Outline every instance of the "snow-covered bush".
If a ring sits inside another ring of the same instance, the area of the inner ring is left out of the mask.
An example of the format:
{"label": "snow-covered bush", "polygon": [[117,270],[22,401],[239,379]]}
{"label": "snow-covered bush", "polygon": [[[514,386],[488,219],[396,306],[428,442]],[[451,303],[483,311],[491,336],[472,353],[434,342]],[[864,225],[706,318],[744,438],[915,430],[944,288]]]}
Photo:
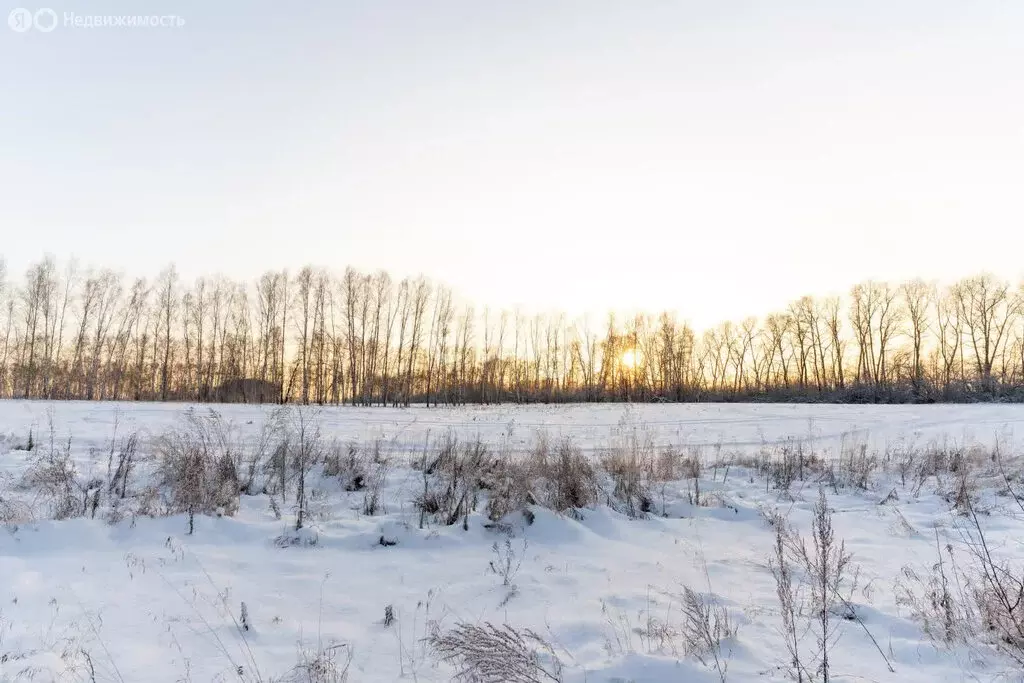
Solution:
{"label": "snow-covered bush", "polygon": [[89,501],[84,499],[91,491],[88,485],[79,481],[79,474],[71,456],[71,439],[57,446],[51,433],[49,447],[35,450],[35,455],[21,482],[21,487],[42,494],[49,507],[49,516],[53,519],[65,519],[84,514]]}
{"label": "snow-covered bush", "polygon": [[429,459],[425,452],[419,464],[423,480],[423,491],[414,501],[420,512],[420,528],[428,519],[444,525],[453,525],[461,519],[465,528],[468,524],[468,515],[477,508],[481,488],[492,479],[499,467],[486,445],[480,440],[461,442],[452,434],[448,434],[442,443],[436,455]]}
{"label": "snow-covered bush", "polygon": [[594,505],[598,501],[599,489],[597,471],[592,460],[583,454],[582,450],[568,438],[564,438],[553,448],[549,447],[546,439],[540,440],[529,456],[528,463],[529,473],[537,491],[537,501],[540,505],[559,512],[569,511]]}
{"label": "snow-covered bush", "polygon": [[194,530],[194,518],[196,514],[212,514],[219,510],[231,516],[237,508],[240,490],[239,465],[241,461],[241,452],[230,430],[217,412],[211,411],[200,416],[191,411],[185,414],[181,425],[161,435],[155,442],[159,483],[166,499],[167,510],[171,513],[187,513],[189,517],[189,534]]}

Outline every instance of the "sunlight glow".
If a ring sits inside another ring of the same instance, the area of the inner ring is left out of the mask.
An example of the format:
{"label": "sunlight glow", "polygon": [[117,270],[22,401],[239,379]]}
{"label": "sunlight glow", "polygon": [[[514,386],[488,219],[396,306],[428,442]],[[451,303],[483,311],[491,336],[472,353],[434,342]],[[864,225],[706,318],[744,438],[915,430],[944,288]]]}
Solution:
{"label": "sunlight glow", "polygon": [[630,370],[635,369],[640,363],[641,359],[639,351],[635,349],[628,349],[621,355],[621,362],[624,367]]}

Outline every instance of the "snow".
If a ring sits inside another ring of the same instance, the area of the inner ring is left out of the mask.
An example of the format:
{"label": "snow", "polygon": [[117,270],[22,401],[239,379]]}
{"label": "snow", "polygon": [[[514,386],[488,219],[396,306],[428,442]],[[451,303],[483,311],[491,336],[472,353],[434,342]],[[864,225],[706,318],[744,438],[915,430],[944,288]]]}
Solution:
{"label": "snow", "polygon": [[[759,510],[778,507],[799,531],[807,534],[818,487],[812,482],[795,482],[790,496],[782,497],[753,469],[711,467],[735,455],[795,444],[831,459],[859,443],[874,452],[938,443],[996,446],[1010,457],[1020,455],[1024,406],[649,405],[605,405],[468,407],[452,409],[321,408],[316,411],[324,436],[358,444],[386,440],[393,463],[384,493],[384,515],[361,515],[362,492],[345,492],[329,477],[316,478],[313,521],[294,546],[280,547],[294,518],[287,508],[278,520],[266,495],[244,496],[235,516],[198,517],[191,536],[184,517],[23,521],[0,532],[0,680],[90,680],[86,651],[99,681],[272,680],[292,669],[304,649],[331,646],[338,661],[351,657],[349,681],[448,681],[454,669],[433,657],[423,640],[432,624],[443,630],[458,622],[507,624],[532,630],[553,644],[568,681],[719,681],[719,674],[673,643],[648,637],[648,624],[677,620],[684,585],[725,605],[739,632],[722,645],[729,658],[727,681],[787,680],[776,590],[767,562],[775,538]],[[654,503],[660,514],[633,520],[604,505],[581,511],[579,518],[533,507],[533,523],[514,515],[509,536],[488,527],[485,515],[473,514],[467,531],[460,526],[419,528],[413,503],[422,477],[405,462],[430,440],[448,433],[526,448],[542,433],[571,438],[593,456],[638,430],[657,444],[698,448],[708,466],[699,482],[703,494],[723,502],[708,508],[690,504],[690,481],[672,482]],[[847,488],[827,491],[836,529],[859,568],[856,610],[896,671],[894,675],[860,624],[843,621],[833,655],[834,681],[928,681],[995,680],[1012,672],[1012,666],[982,646],[936,647],[898,602],[896,586],[904,567],[928,567],[935,561],[937,543],[955,542],[954,514],[934,486],[914,493],[879,471],[866,491]],[[23,496],[16,485],[32,455],[21,449],[31,429],[35,443],[68,442],[80,472],[102,470],[113,431],[154,436],[175,425],[185,410],[208,411],[208,405],[9,401],[0,403],[0,498]],[[1021,560],[1024,525],[1006,500],[992,496],[989,532],[1007,557]],[[274,407],[215,406],[244,439],[252,439]],[[508,537],[518,568],[507,587],[490,567]],[[242,601],[247,607],[249,631],[238,629]],[[394,624],[383,623],[387,606],[393,607]],[[893,487],[899,499],[878,505]]]}

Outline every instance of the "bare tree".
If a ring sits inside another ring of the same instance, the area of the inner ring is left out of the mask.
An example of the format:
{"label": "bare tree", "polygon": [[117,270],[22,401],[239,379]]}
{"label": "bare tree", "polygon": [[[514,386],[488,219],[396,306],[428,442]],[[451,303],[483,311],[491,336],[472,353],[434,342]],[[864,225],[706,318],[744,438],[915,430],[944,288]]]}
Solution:
{"label": "bare tree", "polygon": [[915,392],[920,392],[924,376],[923,357],[923,349],[924,337],[929,327],[929,319],[928,312],[934,288],[920,279],[914,279],[903,284],[900,289],[909,325],[908,333],[911,341],[913,376],[913,383]]}
{"label": "bare tree", "polygon": [[993,364],[1007,337],[1008,331],[1019,315],[1021,303],[1010,291],[1008,282],[996,280],[992,275],[984,274],[962,280],[955,290],[961,318],[963,319],[966,335],[972,346],[977,375],[985,391],[994,391]]}
{"label": "bare tree", "polygon": [[292,417],[292,429],[294,433],[294,440],[293,466],[295,471],[297,484],[296,497],[296,531],[303,529],[307,517],[308,501],[306,482],[310,469],[323,459],[322,439],[319,422],[319,414],[304,407],[295,407]]}
{"label": "bare tree", "polygon": [[[157,281],[157,293],[159,309],[158,323],[162,333],[162,347],[163,358],[160,367],[160,399],[166,401],[169,397],[172,366],[173,343],[171,335],[171,331],[177,312],[177,282],[178,278],[176,270],[173,265],[162,272]],[[156,347],[156,335],[154,335],[154,350]]]}

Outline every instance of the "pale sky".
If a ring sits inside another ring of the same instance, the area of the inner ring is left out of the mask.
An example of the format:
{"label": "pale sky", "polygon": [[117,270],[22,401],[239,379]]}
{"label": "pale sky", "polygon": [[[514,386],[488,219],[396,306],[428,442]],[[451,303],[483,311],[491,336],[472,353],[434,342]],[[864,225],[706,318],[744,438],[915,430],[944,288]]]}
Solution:
{"label": "pale sky", "polygon": [[[247,279],[267,269],[315,265],[389,270],[396,277],[424,272],[480,305],[569,312],[668,308],[699,325],[773,311],[799,295],[840,293],[863,278],[956,278],[982,270],[1017,279],[1024,273],[1024,3],[1014,1],[700,2],[637,0],[383,0],[46,2],[56,11],[84,14],[177,14],[187,22],[182,28],[57,28],[51,33],[0,31],[0,251],[15,274],[45,253],[152,276],[172,260],[186,278],[218,272]],[[3,0],[2,11],[43,6]]]}

